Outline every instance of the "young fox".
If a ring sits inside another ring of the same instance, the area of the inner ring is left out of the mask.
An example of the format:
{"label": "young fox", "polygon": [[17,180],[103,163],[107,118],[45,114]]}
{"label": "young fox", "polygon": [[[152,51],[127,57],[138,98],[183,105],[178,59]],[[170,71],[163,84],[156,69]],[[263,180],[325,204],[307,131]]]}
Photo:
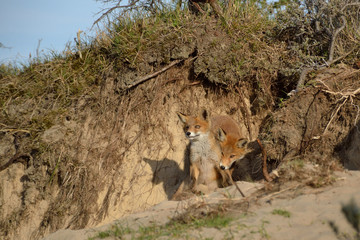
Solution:
{"label": "young fox", "polygon": [[219,128],[216,137],[220,144],[221,152],[220,168],[223,170],[228,170],[229,168],[232,173],[232,166],[237,160],[241,160],[246,155],[247,151],[247,145],[248,141],[244,138],[241,137],[240,130],[235,122],[231,118],[232,122],[224,127]]}
{"label": "young fox", "polygon": [[226,186],[228,179],[227,175],[219,169],[220,165],[219,164],[221,157],[221,151],[220,146],[215,137],[216,133],[220,128],[230,130],[234,123],[236,127],[236,124],[229,116],[217,116],[212,118],[210,124],[206,110],[204,110],[201,117],[193,117],[177,112],[178,117],[183,124],[186,137],[190,140],[190,176],[192,181],[192,185],[191,189],[196,192],[201,192],[206,193],[213,190],[217,187]]}

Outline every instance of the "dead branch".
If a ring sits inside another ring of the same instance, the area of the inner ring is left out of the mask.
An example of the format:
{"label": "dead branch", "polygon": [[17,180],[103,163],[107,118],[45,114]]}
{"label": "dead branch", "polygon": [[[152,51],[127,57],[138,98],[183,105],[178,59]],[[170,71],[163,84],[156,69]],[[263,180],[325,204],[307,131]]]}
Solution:
{"label": "dead branch", "polygon": [[185,60],[175,60],[175,61],[166,66],[158,71],[151,74],[145,76],[137,80],[131,84],[127,86],[126,85],[126,90],[132,88],[137,85],[157,76],[158,75],[166,71],[172,67]]}
{"label": "dead branch", "polygon": [[[295,92],[297,92],[302,88],[304,87],[306,77],[309,72],[317,70],[321,70],[325,68],[329,67],[333,64],[343,59],[352,53],[355,49],[356,48],[354,48],[350,50],[350,51],[343,55],[337,58],[330,61],[328,61],[323,65],[311,67],[304,68],[301,73],[299,78],[297,86]],[[290,95],[291,95],[291,93],[287,94]]]}
{"label": "dead branch", "polygon": [[297,86],[295,91],[299,91],[304,85],[306,77],[307,77],[307,75],[309,72],[314,70],[314,68],[312,67],[308,67],[304,69],[303,69],[300,75]]}
{"label": "dead branch", "polygon": [[346,20],[345,16],[341,16],[342,23],[343,23],[339,28],[335,30],[334,35],[333,33],[329,49],[329,55],[328,62],[332,62],[334,54],[335,48],[335,44],[338,34],[345,28],[346,24]]}
{"label": "dead branch", "polygon": [[[308,1],[305,1],[305,9],[307,9],[308,14],[306,14],[306,18],[308,17],[314,21],[315,26],[302,23],[295,28],[308,29],[308,31],[303,33],[305,37],[301,37],[304,43],[315,34],[319,35],[322,42],[327,44],[328,53],[326,63],[311,63],[303,68],[301,70],[300,76],[295,90],[291,91],[290,96],[295,92],[299,91],[304,85],[308,72],[325,68],[326,68],[346,57],[358,47],[356,39],[358,37],[349,38],[348,33],[344,33],[347,39],[342,39],[341,35],[344,35],[342,32],[347,27],[353,28],[356,27],[356,23],[351,20],[358,21],[358,13],[359,9],[354,9],[353,7],[360,8],[360,3],[357,1],[345,1],[343,2],[339,1],[332,5],[326,1],[321,1],[312,0]],[[352,49],[348,52],[344,54],[336,51],[341,50],[337,47],[342,45],[343,43],[350,44]],[[316,57],[316,55],[312,54],[310,49],[310,54],[306,57]],[[336,54],[340,56],[335,59]],[[325,40],[330,38],[330,42]],[[294,16],[295,19],[300,16]],[[306,43],[303,47],[307,47]]]}
{"label": "dead branch", "polygon": [[[139,79],[127,86],[126,86],[124,90],[127,90],[136,86],[148,80],[153,78],[166,71],[172,67],[180,63],[181,62],[185,61],[187,59],[184,59],[180,60],[176,60],[171,63],[158,71],[151,74],[145,76]],[[196,59],[198,57],[196,56],[190,59],[190,61],[192,61]]]}
{"label": "dead branch", "polygon": [[271,182],[272,180],[273,179],[269,176],[267,166],[267,157],[266,152],[264,148],[259,139],[256,139],[261,149],[262,154],[263,158],[262,161],[263,159],[262,169],[264,177],[266,181]]}
{"label": "dead branch", "polygon": [[[104,18],[109,16],[114,10],[119,9],[126,9],[135,6],[135,4],[139,2],[141,0],[130,1],[130,4],[126,5],[120,5],[121,1],[122,0],[119,0],[117,4],[116,5],[112,7],[107,9],[107,11],[102,14],[98,19],[96,19],[92,26],[96,25]],[[97,13],[98,15],[101,11]]]}

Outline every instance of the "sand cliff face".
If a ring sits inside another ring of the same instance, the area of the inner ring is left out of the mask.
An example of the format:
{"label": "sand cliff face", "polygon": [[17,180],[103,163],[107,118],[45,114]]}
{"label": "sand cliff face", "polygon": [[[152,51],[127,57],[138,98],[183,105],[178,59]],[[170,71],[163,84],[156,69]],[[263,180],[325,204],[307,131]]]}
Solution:
{"label": "sand cliff face", "polygon": [[[245,120],[244,111],[251,112],[250,106],[246,111],[236,105],[242,101],[237,93],[220,96],[199,85],[189,87],[190,82],[186,80],[165,86],[159,81],[149,82],[149,88],[160,84],[164,90],[146,110],[140,103],[144,93],[141,88],[130,98],[119,104],[107,104],[104,111],[95,113],[83,105],[83,110],[66,117],[42,133],[41,139],[51,151],[41,157],[35,152],[29,152],[26,146],[29,137],[26,132],[3,132],[0,145],[3,166],[0,173],[1,185],[1,214],[2,222],[9,230],[3,235],[10,239],[26,239],[30,236],[35,239],[64,228],[79,229],[105,224],[128,214],[145,210],[171,197],[186,175],[187,141],[178,122],[175,112],[179,110],[193,114],[200,112],[204,105],[213,114],[231,114],[238,123],[245,136],[258,136],[262,141],[267,151],[269,164],[275,163],[280,176],[276,183],[285,184],[289,181],[297,181],[302,184],[318,187],[334,182],[332,171],[341,168],[341,164],[352,169],[358,169],[360,159],[358,129],[356,105],[357,98],[348,99],[350,104],[338,104],[338,96],[328,92],[322,85],[306,88],[290,99],[283,107],[268,115],[269,111],[265,110],[261,113],[249,116],[249,121]],[[344,85],[353,86],[355,78],[336,78],[339,74],[352,69],[343,69],[333,74],[335,81],[327,81],[327,87],[334,86],[340,81]],[[258,161],[262,156],[255,153],[245,158],[244,162]],[[172,69],[172,74],[186,76],[184,69]],[[261,167],[261,160],[256,169],[247,168],[250,171],[259,171]],[[125,105],[132,107],[133,112],[127,113]],[[166,74],[165,83],[170,76]]]}

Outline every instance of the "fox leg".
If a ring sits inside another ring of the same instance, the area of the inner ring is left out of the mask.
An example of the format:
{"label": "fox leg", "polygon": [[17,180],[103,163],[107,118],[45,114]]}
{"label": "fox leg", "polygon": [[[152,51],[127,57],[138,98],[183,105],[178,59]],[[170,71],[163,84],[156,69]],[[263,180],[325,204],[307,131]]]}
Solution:
{"label": "fox leg", "polygon": [[194,164],[191,164],[190,167],[190,171],[191,185],[191,189],[195,187],[197,184],[200,172],[199,168]]}

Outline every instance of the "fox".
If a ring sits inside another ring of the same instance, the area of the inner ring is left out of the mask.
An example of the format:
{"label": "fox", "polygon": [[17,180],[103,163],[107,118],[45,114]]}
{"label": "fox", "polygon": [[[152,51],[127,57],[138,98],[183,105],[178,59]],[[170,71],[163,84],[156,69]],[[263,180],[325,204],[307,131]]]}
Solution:
{"label": "fox", "polygon": [[247,153],[249,152],[247,147],[248,143],[247,139],[242,137],[240,130],[236,122],[232,120],[231,124],[228,124],[224,127],[218,128],[216,138],[220,144],[221,153],[220,168],[222,170],[229,170],[232,175],[233,169],[234,163],[244,158]]}
{"label": "fox", "polygon": [[190,178],[192,182],[190,187],[193,192],[197,192],[208,193],[218,187],[225,187],[229,185],[228,175],[220,169],[221,151],[220,145],[215,137],[219,129],[223,129],[230,130],[232,125],[237,123],[228,116],[215,116],[210,119],[206,110],[203,110],[202,114],[196,117],[190,116],[177,112],[178,117],[182,123],[185,135],[190,141]]}

